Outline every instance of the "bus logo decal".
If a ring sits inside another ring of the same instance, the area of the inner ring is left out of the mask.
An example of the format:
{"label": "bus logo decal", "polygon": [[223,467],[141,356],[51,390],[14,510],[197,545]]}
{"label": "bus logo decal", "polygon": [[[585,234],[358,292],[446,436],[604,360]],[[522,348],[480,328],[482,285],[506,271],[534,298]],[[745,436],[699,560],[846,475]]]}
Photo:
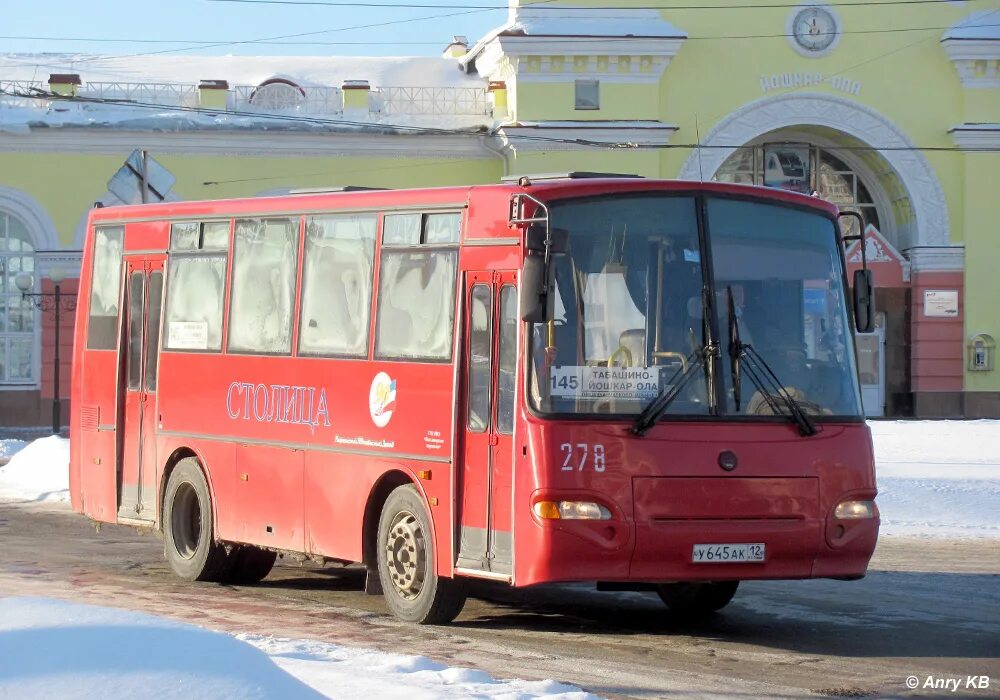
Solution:
{"label": "bus logo decal", "polygon": [[379,427],[384,427],[389,423],[396,405],[396,380],[391,379],[387,373],[381,372],[374,377],[370,388],[369,401],[370,414],[374,423]]}
{"label": "bus logo decal", "polygon": [[247,383],[235,381],[230,384],[226,397],[228,415],[232,419],[254,420],[260,423],[286,423],[306,425],[312,430],[319,426],[330,427],[329,410],[325,388],[284,385],[271,385]]}

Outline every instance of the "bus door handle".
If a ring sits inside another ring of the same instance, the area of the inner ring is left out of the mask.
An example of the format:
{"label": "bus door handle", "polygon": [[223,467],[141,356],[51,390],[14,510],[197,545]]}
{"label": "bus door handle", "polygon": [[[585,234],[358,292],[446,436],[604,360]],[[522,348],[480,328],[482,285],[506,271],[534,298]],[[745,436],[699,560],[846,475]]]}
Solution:
{"label": "bus door handle", "polygon": [[498,445],[499,441],[499,436],[495,433],[491,433],[489,437],[489,445],[494,446]]}

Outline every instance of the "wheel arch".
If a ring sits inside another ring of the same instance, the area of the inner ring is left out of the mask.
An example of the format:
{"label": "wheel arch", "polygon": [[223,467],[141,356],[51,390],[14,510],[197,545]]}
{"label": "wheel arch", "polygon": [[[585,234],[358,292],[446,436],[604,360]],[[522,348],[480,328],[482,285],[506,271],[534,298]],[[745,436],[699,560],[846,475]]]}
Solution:
{"label": "wheel arch", "polygon": [[[427,510],[427,497],[414,476],[403,469],[397,468],[384,473],[376,482],[370,492],[365,506],[362,530],[362,561],[369,570],[377,570],[377,543],[378,527],[382,509],[389,496],[396,488],[406,485],[414,485]],[[430,525],[434,528],[433,519],[429,517]]]}
{"label": "wheel arch", "polygon": [[162,530],[162,516],[164,508],[164,501],[166,486],[173,471],[181,461],[187,458],[194,458],[206,481],[212,506],[213,533],[217,533],[217,501],[214,486],[209,471],[206,467],[204,457],[193,448],[185,445],[175,448],[165,461],[158,485],[156,527]]}

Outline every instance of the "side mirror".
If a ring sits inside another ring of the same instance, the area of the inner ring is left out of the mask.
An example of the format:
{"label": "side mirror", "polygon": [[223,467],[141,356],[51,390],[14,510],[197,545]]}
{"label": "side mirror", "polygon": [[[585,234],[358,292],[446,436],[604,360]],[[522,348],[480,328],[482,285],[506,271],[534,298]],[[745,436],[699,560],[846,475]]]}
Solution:
{"label": "side mirror", "polygon": [[872,275],[870,270],[855,270],[853,281],[853,304],[855,327],[859,333],[869,333],[874,330],[876,313]]}
{"label": "side mirror", "polygon": [[542,323],[548,320],[549,295],[546,290],[551,288],[546,278],[548,273],[542,254],[529,252],[525,259],[521,279],[522,284],[520,300],[520,314],[523,321],[534,323]]}
{"label": "side mirror", "polygon": [[[528,251],[540,252],[544,252],[545,246],[546,231],[545,227],[536,225],[529,228],[526,233],[525,240],[525,246]],[[550,254],[559,254],[568,252],[568,242],[569,238],[567,229],[554,228],[551,232],[551,245]]]}

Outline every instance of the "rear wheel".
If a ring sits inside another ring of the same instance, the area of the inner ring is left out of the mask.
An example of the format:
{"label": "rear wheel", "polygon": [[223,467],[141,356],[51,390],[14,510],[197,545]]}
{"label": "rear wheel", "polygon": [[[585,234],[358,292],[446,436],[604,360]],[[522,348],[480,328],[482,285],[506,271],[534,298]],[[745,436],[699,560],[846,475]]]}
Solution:
{"label": "rear wheel", "polygon": [[679,582],[659,585],[657,591],[660,597],[672,613],[682,617],[693,618],[706,616],[723,608],[732,600],[739,585],[739,581],[713,581],[711,582]]}
{"label": "rear wheel", "polygon": [[379,575],[387,605],[396,617],[420,624],[445,624],[453,620],[461,611],[466,599],[465,585],[459,580],[439,577],[436,573],[434,544],[432,540],[428,517],[421,498],[413,485],[405,485],[397,488],[389,495],[381,514],[377,539]]}
{"label": "rear wheel", "polygon": [[225,578],[226,582],[236,584],[251,584],[260,582],[269,574],[275,562],[277,554],[275,552],[248,545],[237,545],[230,551],[231,569]]}
{"label": "rear wheel", "polygon": [[211,581],[218,582],[224,580],[231,570],[232,562],[224,548],[214,540],[211,499],[206,479],[197,460],[193,458],[185,458],[179,462],[171,474],[165,489],[162,524],[166,559],[177,575],[188,580]]}

